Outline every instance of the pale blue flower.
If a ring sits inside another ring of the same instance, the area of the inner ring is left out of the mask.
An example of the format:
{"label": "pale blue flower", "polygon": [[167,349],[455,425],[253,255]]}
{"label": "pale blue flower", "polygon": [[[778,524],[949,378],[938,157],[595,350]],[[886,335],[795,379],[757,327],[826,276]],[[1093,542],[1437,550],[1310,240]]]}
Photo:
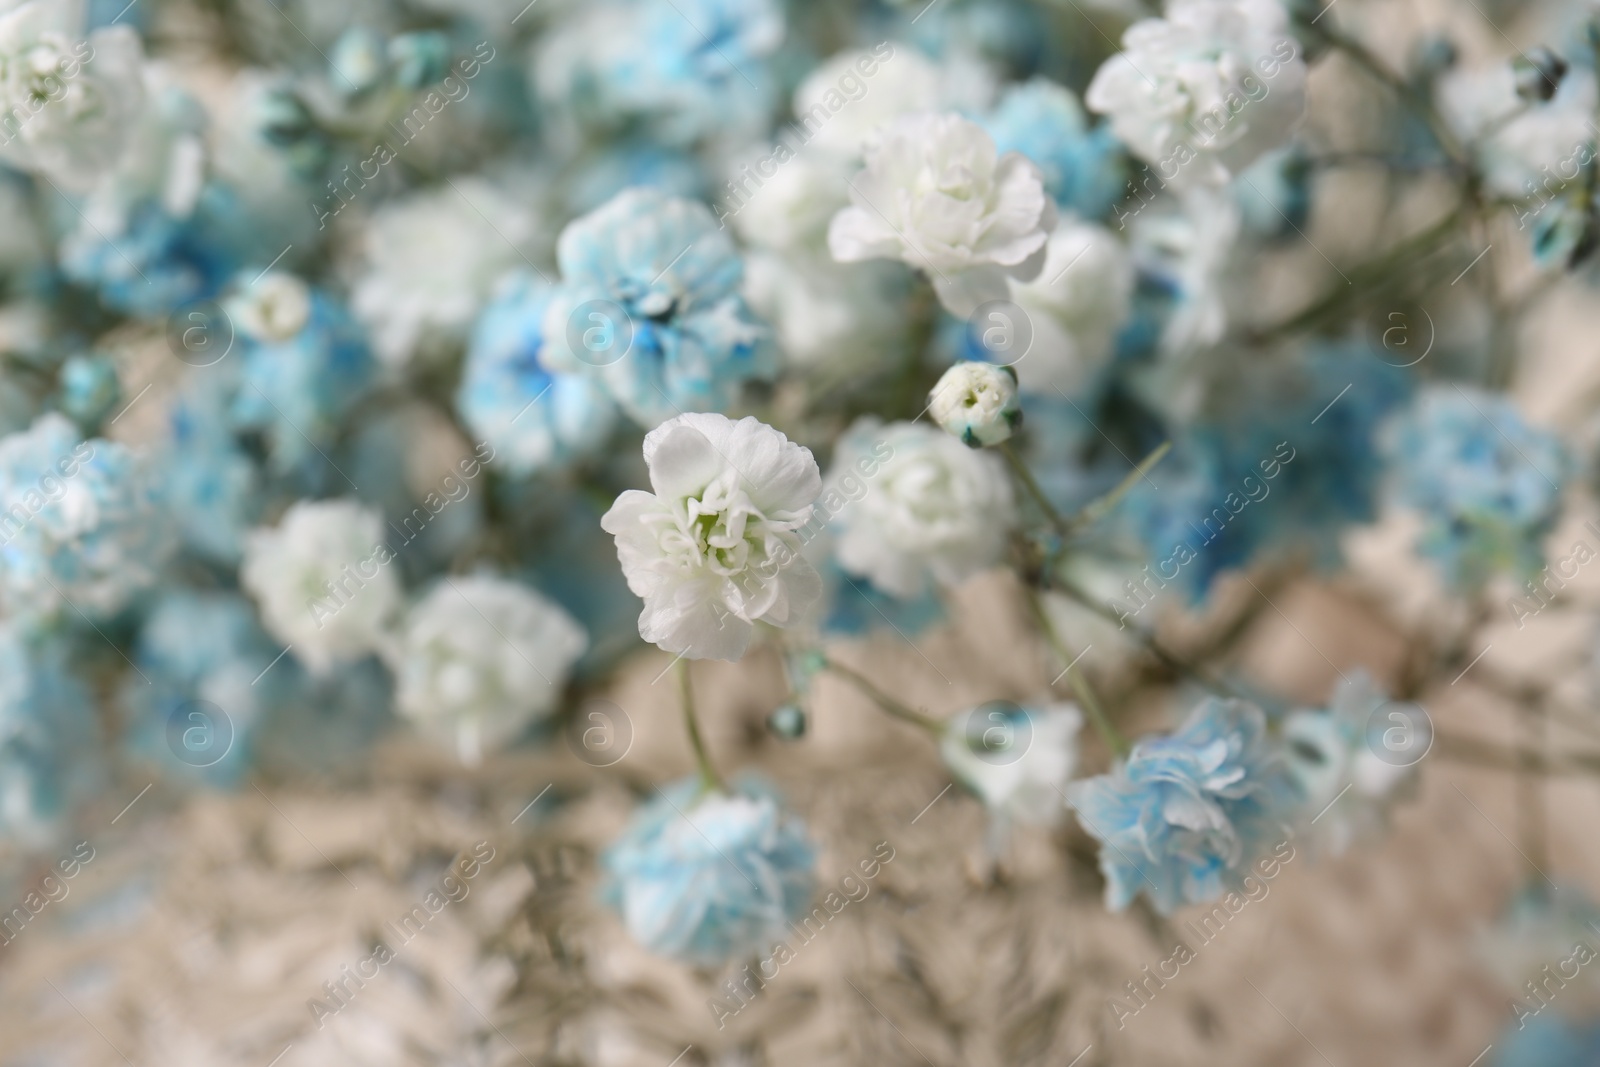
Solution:
{"label": "pale blue flower", "polygon": [[606,876],[601,898],[619,911],[631,935],[652,952],[698,965],[714,966],[762,952],[787,936],[787,925],[804,914],[813,894],[815,854],[802,821],[785,812],[775,794],[765,785],[747,778],[728,793],[703,790],[699,780],[685,780],[667,788],[635,816],[621,838],[605,852],[600,861]]}
{"label": "pale blue flower", "polygon": [[93,700],[68,667],[65,644],[53,634],[27,639],[11,622],[0,624],[0,837],[17,838],[34,845],[43,844],[58,827],[73,798],[99,784]]}
{"label": "pale blue flower", "polygon": [[41,417],[30,430],[0,439],[0,601],[11,616],[43,617],[68,609],[89,614],[107,614],[120,609],[134,592],[153,584],[173,541],[155,480],[122,445],[101,439],[83,441],[68,419],[53,413]]}
{"label": "pale blue flower", "polygon": [[983,123],[995,141],[998,152],[1018,151],[1040,166],[1046,189],[1061,207],[1088,219],[1103,218],[1122,197],[1127,180],[1126,155],[1107,125],[1092,126],[1073,92],[1042,77],[1011,87]]}
{"label": "pale blue flower", "polygon": [[338,433],[344,416],[362,400],[375,381],[376,367],[363,330],[344,305],[320,290],[310,289],[308,312],[303,326],[288,337],[254,336],[241,329],[237,339],[243,369],[242,379],[230,413],[236,427],[263,430],[268,440],[271,465],[282,473],[317,455],[316,448],[326,449]]}
{"label": "pale blue flower", "polygon": [[60,367],[59,403],[60,409],[81,426],[91,427],[96,425],[107,415],[120,396],[120,387],[115,365],[108,357],[99,355],[86,355],[69,358]]}
{"label": "pale blue flower", "polygon": [[169,438],[159,463],[166,501],[186,547],[217,562],[236,565],[242,553],[244,536],[260,515],[262,474],[255,460],[239,446],[229,423],[221,367],[214,376],[197,375],[194,386],[176,397],[169,414]]}
{"label": "pale blue flower", "polygon": [[292,676],[287,670],[274,677],[264,673],[281,651],[264,633],[249,602],[236,593],[175,590],[162,594],[141,629],[135,655],[140,673],[125,680],[124,702],[131,712],[131,743],[134,750],[176,773],[199,773],[216,784],[233,784],[250,764],[251,735],[257,719]]}
{"label": "pale blue flower", "polygon": [[1142,890],[1160,913],[1169,914],[1184,904],[1213,900],[1240,883],[1254,861],[1275,843],[1287,839],[1288,821],[1301,798],[1269,739],[1263,711],[1247,703],[1206,698],[1176,733],[1143,738],[1111,773],[1071,783],[1066,795],[1087,831],[1101,841],[1100,866],[1107,880],[1104,900],[1111,910],[1122,910]]}
{"label": "pale blue flower", "polygon": [[520,272],[504,281],[494,300],[482,313],[473,332],[456,404],[470,429],[493,448],[496,461],[513,474],[524,475],[595,452],[606,442],[616,421],[616,407],[597,382],[584,374],[549,372],[540,358],[545,345],[544,319],[555,288],[527,272]]}
{"label": "pale blue flower", "polygon": [[1481,389],[1450,384],[1429,388],[1396,427],[1390,444],[1399,500],[1422,513],[1425,525],[1417,550],[1438,563],[1457,588],[1474,589],[1499,571],[1527,577],[1543,563],[1541,543],[1558,518],[1570,461],[1558,437],[1525,422],[1510,399]]}
{"label": "pale blue flower", "polygon": [[543,321],[548,367],[568,371],[586,368],[597,374],[623,410],[642,425],[653,426],[683,411],[719,411],[732,405],[745,381],[772,376],[776,370],[776,352],[769,329],[752,316],[739,290],[743,267],[730,238],[704,206],[644,187],[626,190],[600,209],[567,225],[557,244],[563,282]]}

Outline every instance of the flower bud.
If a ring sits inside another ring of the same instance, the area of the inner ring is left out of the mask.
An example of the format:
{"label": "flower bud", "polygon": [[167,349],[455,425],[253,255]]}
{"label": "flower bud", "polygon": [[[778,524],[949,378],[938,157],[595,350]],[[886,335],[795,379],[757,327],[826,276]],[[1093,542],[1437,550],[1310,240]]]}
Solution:
{"label": "flower bud", "polygon": [[1516,58],[1512,64],[1517,93],[1519,97],[1528,102],[1547,101],[1554,97],[1568,69],[1566,61],[1545,46],[1536,46]]}
{"label": "flower bud", "polygon": [[1017,390],[1017,375],[1011,367],[979,362],[960,362],[948,369],[930,393],[930,413],[939,425],[971,447],[982,447],[1001,443],[1010,438],[1022,419]]}

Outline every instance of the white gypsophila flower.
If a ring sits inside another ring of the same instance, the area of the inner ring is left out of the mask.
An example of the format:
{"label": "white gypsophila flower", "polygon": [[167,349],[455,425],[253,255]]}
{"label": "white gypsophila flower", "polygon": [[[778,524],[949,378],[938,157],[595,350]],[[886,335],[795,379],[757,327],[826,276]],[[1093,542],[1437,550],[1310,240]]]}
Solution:
{"label": "white gypsophila flower", "polygon": [[948,368],[930,392],[929,415],[944,429],[970,447],[984,447],[1009,440],[1023,416],[1017,396],[1017,373],[1010,368],[982,362],[962,361]]}
{"label": "white gypsophila flower", "polygon": [[929,578],[949,587],[1000,561],[1016,512],[1007,470],[997,456],[967,447],[938,428],[918,422],[883,423],[871,416],[858,419],[837,443],[828,486],[878,460],[864,492],[830,521],[836,536],[835,556],[843,571],[869,579],[875,587],[896,597],[911,598],[925,591]]}
{"label": "white gypsophila flower", "polygon": [[265,627],[273,637],[292,647],[293,653],[313,674],[324,675],[338,662],[355,659],[380,648],[383,633],[400,602],[400,584],[389,564],[395,559],[385,540],[381,511],[352,500],[342,500],[298,501],[285,512],[277,527],[252,530],[247,536],[239,573],[241,585],[256,599]]}
{"label": "white gypsophila flower", "polygon": [[390,366],[404,365],[428,341],[463,338],[497,282],[508,270],[525,262],[521,251],[537,234],[537,220],[526,206],[485,179],[468,177],[442,188],[413,194],[382,205],[368,221],[364,252],[366,270],[353,287],[352,306],[371,331],[377,355]]}
{"label": "white gypsophila flower", "polygon": [[902,118],[881,130],[866,152],[866,168],[851,184],[852,206],[837,213],[829,227],[829,248],[836,260],[850,262],[878,258],[898,259],[927,272],[943,306],[957,316],[968,316],[982,303],[1007,297],[1007,279],[1032,280],[1043,267],[1047,237],[1056,220],[1054,203],[1045,191],[1039,167],[1018,153],[998,154],[991,136],[978,125],[955,114],[923,114]]}
{"label": "white gypsophila flower", "polygon": [[792,366],[818,367],[827,365],[845,368],[855,378],[893,359],[904,341],[906,319],[902,311],[907,293],[906,272],[899,264],[876,262],[841,265],[818,255],[801,252],[779,254],[756,251],[746,255],[744,294],[753,311],[772,326],[785,360]]}
{"label": "white gypsophila flower", "polygon": [[1050,827],[1060,824],[1067,811],[1064,791],[1077,766],[1077,737],[1083,722],[1077,706],[1067,703],[1025,707],[997,701],[950,720],[940,742],[940,755],[952,775],[977,795],[990,810],[1020,823]]}
{"label": "white gypsophila flower", "polygon": [[822,62],[798,85],[793,96],[794,127],[810,147],[844,160],[859,160],[869,140],[879,127],[910,114],[931,110],[978,112],[988,105],[995,92],[995,77],[980,61],[957,52],[937,63],[904,43],[884,42],[872,49],[839,53]]}
{"label": "white gypsophila flower", "polygon": [[306,283],[294,275],[285,272],[275,271],[260,277],[228,301],[228,311],[240,330],[253,338],[266,343],[280,343],[292,339],[304,328],[311,314],[311,293]]}
{"label": "white gypsophila flower", "polygon": [[86,35],[88,16],[86,0],[28,0],[0,13],[0,158],[22,169],[37,172],[72,191],[85,192],[116,165],[130,143],[144,101],[142,49],[137,33],[127,25],[104,27]]}
{"label": "white gypsophila flower", "polygon": [[736,167],[727,183],[725,205],[722,210],[741,239],[748,244],[777,252],[824,247],[828,225],[835,213],[848,205],[848,164],[813,150],[790,153],[785,145],[772,150]]}
{"label": "white gypsophila flower", "polygon": [[821,596],[821,578],[801,556],[797,531],[808,523],[822,486],[812,453],[751,416],[736,422],[715,413],[687,413],[662,423],[644,438],[643,453],[654,492],[625,490],[602,519],[600,525],[616,539],[619,560],[631,590],[646,602],[638,620],[641,638],[687,658],[737,660],[743,655],[758,621],[781,627],[792,624]]}
{"label": "white gypsophila flower", "polygon": [[1157,205],[1142,211],[1130,224],[1132,248],[1136,265],[1155,277],[1162,279],[1174,294],[1174,305],[1163,330],[1160,347],[1168,354],[1179,355],[1209,346],[1220,340],[1228,325],[1228,311],[1224,291],[1227,265],[1241,226],[1240,213],[1235,201],[1220,191],[1196,189],[1174,198],[1162,198]]}
{"label": "white gypsophila flower", "polygon": [[1266,152],[1281,145],[1305,111],[1306,66],[1288,29],[1286,13],[1278,0],[1170,0],[1165,17],[1139,20],[1123,35],[1123,49],[1099,68],[1084,97],[1090,109],[1109,115],[1114,134],[1155,169],[1161,181],[1177,186],[1223,184]]}
{"label": "white gypsophila flower", "polygon": [[1064,217],[1048,241],[1045,266],[1035,281],[1013,284],[1012,299],[1028,316],[1032,339],[1023,356],[1013,364],[1023,391],[1076,393],[1110,359],[1118,332],[1128,315],[1137,276],[1129,248],[1103,226]]}
{"label": "white gypsophila flower", "polygon": [[519,582],[483,575],[444,579],[409,610],[388,655],[396,676],[396,710],[426,733],[452,742],[464,764],[477,764],[484,749],[498,747],[556,706],[574,661],[587,649],[587,636],[577,622],[558,605]]}
{"label": "white gypsophila flower", "polygon": [[1585,159],[1592,158],[1595,139],[1592,123],[1597,101],[1597,87],[1594,72],[1583,68],[1569,69],[1551,100],[1526,104],[1517,96],[1515,76],[1509,62],[1486,67],[1449,70],[1439,78],[1438,96],[1441,113],[1458,138],[1475,146],[1475,155],[1487,188],[1507,197],[1520,199],[1535,196],[1547,199],[1580,179]]}

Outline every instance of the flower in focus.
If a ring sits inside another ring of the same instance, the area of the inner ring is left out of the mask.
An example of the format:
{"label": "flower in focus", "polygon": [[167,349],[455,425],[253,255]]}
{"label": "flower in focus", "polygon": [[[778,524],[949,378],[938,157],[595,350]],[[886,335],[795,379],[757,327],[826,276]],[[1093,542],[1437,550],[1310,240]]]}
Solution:
{"label": "flower in focus", "polygon": [[365,234],[365,272],[352,289],[352,306],[371,331],[377,355],[387,365],[398,366],[439,343],[463,340],[478,312],[505,271],[525,263],[522,251],[535,237],[537,219],[519,199],[480,178],[462,178],[445,187],[411,194],[385,203],[373,212]]}
{"label": "flower in focus", "polygon": [[983,122],[1001,153],[1016,151],[1038,164],[1046,189],[1061,209],[1089,219],[1102,218],[1123,195],[1127,179],[1124,151],[1107,126],[1091,127],[1075,95],[1070,90],[1042,77],[1011,87]]}
{"label": "flower in focus", "polygon": [[42,415],[29,430],[0,439],[0,601],[10,616],[29,618],[54,615],[68,605],[77,611],[102,615],[121,609],[134,593],[154,583],[173,542],[155,482],[123,445],[100,439],[84,441],[70,421],[57,413]]}
{"label": "flower in focus", "polygon": [[776,795],[755,781],[746,780],[729,792],[702,792],[698,780],[677,782],[635,815],[621,838],[600,857],[605,877],[601,898],[618,910],[631,936],[650,951],[692,964],[714,966],[748,957],[787,935],[787,924],[803,915],[813,892],[814,851],[802,821],[783,810]]}
{"label": "flower in focus", "polygon": [[927,272],[943,306],[957,316],[969,316],[982,302],[1007,298],[1007,278],[1030,281],[1042,270],[1046,239],[1056,220],[1054,204],[1046,194],[1038,166],[1018,153],[999,154],[984,128],[955,114],[929,114],[905,117],[884,128],[866,150],[866,170],[851,182],[852,206],[837,213],[829,227],[829,249],[843,263],[876,258],[898,259]]}
{"label": "flower in focus", "polygon": [[573,663],[588,647],[585,632],[562,608],[519,582],[484,575],[444,579],[408,611],[388,657],[397,677],[396,709],[425,731],[453,742],[464,764],[477,764],[484,749],[502,745],[530,722],[551,712],[559,698]]}
{"label": "flower in focus", "polygon": [[1287,13],[1277,0],[1171,0],[1164,18],[1143,19],[1130,26],[1123,36],[1124,51],[1112,56],[1099,68],[1084,97],[1091,109],[1109,116],[1113,131],[1138,156],[1155,168],[1161,181],[1178,186],[1223,184],[1266,152],[1280,145],[1304,112],[1307,69],[1294,39],[1288,34]]}
{"label": "flower in focus", "polygon": [[0,114],[5,115],[5,137],[0,140],[0,157],[18,168],[37,172],[71,190],[84,193],[115,166],[129,144],[135,121],[145,102],[142,47],[137,32],[129,26],[107,26],[87,34],[86,0],[25,0],[0,13]]}
{"label": "flower in focus", "polygon": [[[1010,355],[1021,387],[1028,392],[1077,394],[1112,357],[1118,331],[1129,314],[1136,274],[1128,248],[1104,227],[1064,217],[1048,240],[1045,265],[1036,281],[1013,285],[1012,301],[1028,315],[1032,341],[1019,359],[1015,352]],[[975,321],[972,328],[982,330],[987,324]]]}
{"label": "flower in focus", "polygon": [[1174,734],[1143,738],[1111,773],[1075,782],[1066,791],[1086,830],[1103,843],[1099,864],[1106,878],[1106,906],[1121,911],[1142,890],[1161,914],[1169,914],[1183,904],[1211,901],[1242,880],[1252,862],[1276,841],[1288,836],[1287,816],[1301,801],[1294,784],[1268,738],[1264,713],[1251,704],[1207,698]]}
{"label": "flower in focus", "polygon": [[982,447],[998,444],[1009,439],[1022,420],[1022,413],[1017,394],[1017,373],[1010,367],[963,360],[948,368],[930,392],[929,413],[941,427],[970,447]]}
{"label": "flower in focus", "polygon": [[1028,708],[997,701],[951,720],[939,745],[944,765],[991,810],[1026,824],[1053,826],[1059,824],[1067,810],[1064,791],[1077,765],[1077,737],[1082,725],[1082,715],[1074,704],[1053,704]]}
{"label": "flower in focus", "polygon": [[382,513],[353,500],[300,501],[290,506],[276,528],[259,528],[248,534],[239,573],[241,586],[256,599],[266,629],[275,638],[292,647],[295,655],[313,675],[326,675],[337,662],[353,660],[379,648],[384,631],[400,603],[399,581],[388,565],[395,558],[384,540]]}
{"label": "flower in focus", "polygon": [[497,457],[509,471],[520,476],[596,452],[607,441],[616,421],[616,407],[599,385],[583,375],[550,372],[541,358],[545,348],[545,316],[555,288],[523,271],[508,277],[479,319],[472,336],[457,397],[458,408],[471,429],[494,448]]}
{"label": "flower in focus", "polygon": [[819,471],[810,451],[752,417],[735,422],[721,415],[690,413],[663,423],[644,438],[643,453],[654,492],[625,490],[600,522],[616,539],[618,557],[631,590],[646,602],[638,620],[641,638],[689,658],[738,659],[743,655],[758,621],[781,627],[791,625],[821,596],[821,581],[811,564],[802,558],[798,531],[808,523],[821,488]]}
{"label": "flower in focus", "polygon": [[1396,493],[1400,502],[1421,512],[1425,526],[1417,549],[1439,563],[1455,586],[1472,589],[1500,570],[1527,577],[1542,565],[1542,542],[1559,515],[1569,461],[1558,437],[1525,422],[1509,399],[1471,386],[1437,385],[1426,390],[1392,430],[1389,459],[1396,471]]}
{"label": "flower in focus", "polygon": [[[1389,703],[1368,674],[1359,670],[1338,684],[1329,708],[1299,709],[1288,714],[1282,729],[1287,765],[1306,800],[1306,816],[1317,821],[1306,829],[1320,849],[1339,856],[1355,841],[1376,839],[1386,828],[1389,810],[1396,798],[1415,788],[1415,762],[1385,758],[1375,750],[1371,724],[1375,712]],[[1380,733],[1398,728],[1409,734],[1411,721],[1398,707],[1377,722]],[[1426,748],[1419,745],[1418,759]]]}
{"label": "flower in focus", "polygon": [[926,589],[929,577],[949,587],[1000,561],[1015,514],[1014,499],[1004,466],[997,456],[968,448],[940,429],[914,422],[882,423],[874,417],[862,417],[839,440],[827,483],[831,493],[840,479],[871,466],[863,493],[845,493],[853,501],[839,510],[830,523],[837,536],[836,557],[844,572],[869,579],[879,590],[903,599],[915,598]]}
{"label": "flower in focus", "polygon": [[643,187],[626,190],[596,211],[567,225],[557,244],[563,281],[544,318],[547,366],[564,371],[587,369],[597,375],[621,408],[642,425],[654,426],[680,412],[726,408],[748,379],[769,377],[777,368],[769,329],[752,317],[739,291],[743,267],[731,240],[705,206]]}

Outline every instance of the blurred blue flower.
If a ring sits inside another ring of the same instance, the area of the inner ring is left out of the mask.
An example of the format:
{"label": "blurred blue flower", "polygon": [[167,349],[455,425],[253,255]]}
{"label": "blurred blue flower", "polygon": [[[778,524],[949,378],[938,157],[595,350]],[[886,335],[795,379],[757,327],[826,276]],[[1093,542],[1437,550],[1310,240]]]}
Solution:
{"label": "blurred blue flower", "polygon": [[729,792],[704,792],[698,779],[678,782],[637,813],[622,836],[600,859],[606,877],[601,898],[619,911],[631,935],[650,951],[691,963],[713,967],[766,949],[787,934],[787,924],[803,915],[813,892],[815,855],[801,820],[783,810],[774,792],[757,781],[746,779]]}
{"label": "blurred blue flower", "polygon": [[59,405],[62,411],[83,427],[94,427],[107,415],[120,396],[120,387],[115,365],[109,357],[98,355],[73,356],[62,364],[59,377]]}
{"label": "blurred blue flower", "polygon": [[173,541],[156,482],[122,445],[101,439],[83,441],[71,422],[55,412],[39,418],[30,430],[0,439],[0,600],[11,617],[52,616],[68,604],[77,612],[104,615],[122,608],[132,593],[153,584]]}
{"label": "blurred blue flower", "polygon": [[1287,839],[1289,821],[1301,798],[1267,735],[1265,717],[1260,709],[1242,702],[1207,698],[1174,734],[1143,738],[1111,773],[1070,783],[1066,796],[1088,832],[1103,843],[1099,863],[1106,880],[1106,907],[1121,911],[1142,890],[1160,913],[1169,914],[1184,904],[1211,901],[1239,884],[1252,862],[1275,843]]}
{"label": "blurred blue flower", "polygon": [[1313,166],[1306,154],[1297,145],[1267,154],[1239,175],[1232,185],[1233,196],[1240,209],[1243,226],[1247,231],[1269,239],[1285,239],[1299,236],[1307,225],[1312,203],[1311,181]]}
{"label": "blurred blue flower", "polygon": [[157,201],[144,201],[130,211],[124,231],[112,237],[85,223],[61,245],[61,266],[68,279],[95,290],[107,306],[130,315],[149,318],[162,316],[188,303],[216,296],[233,269],[230,259],[205,222],[203,210],[184,220],[169,215]]}
{"label": "blurred blue flower", "polygon": [[231,428],[221,373],[213,377],[202,376],[174,399],[169,415],[169,433],[158,465],[164,484],[163,494],[185,546],[201,555],[224,564],[237,564],[242,554],[244,533],[254,525],[261,511],[261,472],[253,458],[240,447]]}
{"label": "blurred blue flower", "polygon": [[637,188],[624,191],[600,209],[569,224],[560,236],[557,254],[564,278],[546,313],[544,329],[548,368],[569,371],[587,368],[596,372],[621,408],[642,425],[653,426],[684,411],[720,411],[731,405],[746,380],[768,377],[776,372],[776,352],[769,329],[753,317],[738,289],[744,269],[731,240],[704,205],[671,197],[657,189]]}
{"label": "blurred blue flower", "polygon": [[97,730],[91,697],[68,669],[65,644],[53,634],[26,639],[14,624],[0,622],[0,837],[15,838],[33,846],[47,842],[74,798],[97,783]]}
{"label": "blurred blue flower", "polygon": [[550,372],[541,361],[545,316],[555,288],[524,271],[504,280],[494,300],[480,316],[471,340],[456,403],[469,428],[494,449],[496,460],[513,475],[525,475],[595,451],[605,444],[616,421],[616,408],[607,394],[589,376]]}
{"label": "blurred blue flower", "polygon": [[265,279],[250,285],[234,301],[242,366],[242,379],[230,413],[236,427],[263,430],[268,440],[271,465],[280,472],[296,467],[336,439],[343,417],[363,399],[376,378],[376,367],[363,330],[343,304],[327,294],[290,278],[285,284],[301,286],[296,298],[304,303],[288,324],[260,322],[269,313],[249,306],[257,291],[269,285]]}
{"label": "blurred blue flower", "polygon": [[1526,578],[1543,564],[1541,541],[1556,523],[1570,466],[1566,452],[1557,436],[1526,423],[1508,398],[1478,388],[1452,385],[1430,386],[1395,427],[1390,443],[1390,460],[1396,472],[1396,494],[1401,502],[1421,511],[1425,524],[1417,550],[1439,564],[1456,588],[1473,590],[1499,571]]}
{"label": "blurred blue flower", "polygon": [[1078,100],[1071,91],[1042,77],[1011,87],[983,123],[1000,152],[1018,151],[1040,165],[1046,189],[1061,207],[1089,219],[1103,218],[1122,196],[1127,180],[1126,155],[1106,125],[1091,126]]}
{"label": "blurred blue flower", "polygon": [[1526,1020],[1520,1025],[1508,1025],[1495,1043],[1494,1067],[1591,1067],[1600,1060],[1600,1021],[1576,1022],[1552,1011]]}
{"label": "blurred blue flower", "polygon": [[144,622],[137,641],[136,661],[142,676],[125,679],[124,702],[131,711],[130,744],[137,752],[178,773],[198,773],[214,784],[233,785],[249,766],[252,730],[269,701],[282,690],[278,683],[290,676],[286,671],[275,680],[262,674],[280,652],[260,627],[251,604],[237,593],[174,590],[163,593]]}

